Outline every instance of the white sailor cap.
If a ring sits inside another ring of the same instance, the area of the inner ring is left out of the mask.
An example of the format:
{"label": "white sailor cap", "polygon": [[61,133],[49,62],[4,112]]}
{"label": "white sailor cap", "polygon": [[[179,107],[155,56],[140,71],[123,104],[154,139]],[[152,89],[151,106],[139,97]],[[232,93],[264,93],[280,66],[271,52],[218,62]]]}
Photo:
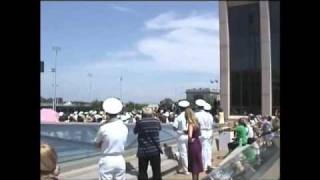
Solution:
{"label": "white sailor cap", "polygon": [[204,106],[204,110],[209,111],[210,111],[212,107],[211,106],[210,104],[206,103]]}
{"label": "white sailor cap", "polygon": [[59,116],[63,116],[65,114],[63,112],[59,112]]}
{"label": "white sailor cap", "polygon": [[78,111],[75,111],[74,114],[78,114]]}
{"label": "white sailor cap", "polygon": [[197,99],[195,102],[195,103],[197,106],[202,107],[206,104],[207,104],[205,100],[201,99]]}
{"label": "white sailor cap", "polygon": [[183,100],[179,102],[178,105],[179,106],[185,108],[191,105],[190,104],[187,100]]}
{"label": "white sailor cap", "polygon": [[83,111],[81,111],[80,110],[79,115],[83,114]]}
{"label": "white sailor cap", "polygon": [[116,114],[120,113],[123,107],[123,106],[120,100],[116,98],[110,98],[106,99],[103,103],[103,107],[104,111],[108,113],[109,114]]}

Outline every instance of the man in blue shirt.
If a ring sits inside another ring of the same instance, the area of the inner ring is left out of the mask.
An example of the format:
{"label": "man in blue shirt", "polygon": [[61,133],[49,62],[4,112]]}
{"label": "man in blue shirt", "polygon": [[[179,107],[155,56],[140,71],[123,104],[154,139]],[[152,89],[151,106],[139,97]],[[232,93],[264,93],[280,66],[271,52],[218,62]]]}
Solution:
{"label": "man in blue shirt", "polygon": [[147,170],[149,162],[149,160],[152,168],[153,176],[153,180],[161,180],[160,154],[162,151],[160,147],[159,132],[161,130],[161,126],[160,121],[153,117],[153,112],[152,108],[144,107],[142,114],[142,119],[136,122],[136,125],[134,129],[134,133],[138,135],[138,153],[137,151],[138,161],[139,172],[138,179],[141,180],[148,180]]}

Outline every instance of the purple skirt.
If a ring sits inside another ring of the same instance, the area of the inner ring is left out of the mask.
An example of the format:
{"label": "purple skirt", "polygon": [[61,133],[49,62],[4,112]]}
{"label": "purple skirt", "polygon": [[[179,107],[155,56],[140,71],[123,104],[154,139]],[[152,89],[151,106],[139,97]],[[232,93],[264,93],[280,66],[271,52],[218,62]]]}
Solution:
{"label": "purple skirt", "polygon": [[188,171],[195,174],[202,172],[203,172],[202,155],[202,148],[201,143],[199,138],[196,138],[193,142],[189,142],[188,145]]}

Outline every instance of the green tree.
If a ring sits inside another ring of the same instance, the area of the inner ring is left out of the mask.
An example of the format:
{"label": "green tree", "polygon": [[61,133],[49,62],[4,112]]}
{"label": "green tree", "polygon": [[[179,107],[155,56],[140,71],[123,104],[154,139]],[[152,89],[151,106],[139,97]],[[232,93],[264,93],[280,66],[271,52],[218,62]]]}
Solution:
{"label": "green tree", "polygon": [[129,112],[133,111],[135,107],[135,104],[132,102],[128,102],[125,106],[125,110]]}
{"label": "green tree", "polygon": [[91,103],[91,108],[92,110],[101,111],[102,109],[102,107],[103,101],[100,101],[96,100],[92,102]]}
{"label": "green tree", "polygon": [[142,110],[142,107],[147,106],[147,104],[141,104],[132,102],[128,102],[125,106],[125,111],[131,112],[132,111],[135,109],[136,110]]}
{"label": "green tree", "polygon": [[172,106],[174,103],[174,101],[173,100],[169,98],[166,98],[161,101],[160,102],[159,108],[167,110],[172,110]]}

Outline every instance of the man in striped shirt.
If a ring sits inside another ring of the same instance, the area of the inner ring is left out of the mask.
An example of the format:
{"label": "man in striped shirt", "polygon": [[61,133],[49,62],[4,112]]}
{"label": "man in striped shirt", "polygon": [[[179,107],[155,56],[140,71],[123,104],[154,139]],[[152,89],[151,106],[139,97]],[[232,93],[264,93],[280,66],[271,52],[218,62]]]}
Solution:
{"label": "man in striped shirt", "polygon": [[148,179],[147,171],[149,160],[152,168],[153,176],[153,180],[160,180],[161,178],[160,154],[162,152],[160,147],[159,132],[161,130],[161,126],[160,121],[153,117],[153,110],[148,107],[144,107],[142,114],[142,119],[136,122],[136,125],[134,129],[134,133],[138,135],[138,150],[137,154],[138,158],[139,174],[137,179],[142,180]]}

